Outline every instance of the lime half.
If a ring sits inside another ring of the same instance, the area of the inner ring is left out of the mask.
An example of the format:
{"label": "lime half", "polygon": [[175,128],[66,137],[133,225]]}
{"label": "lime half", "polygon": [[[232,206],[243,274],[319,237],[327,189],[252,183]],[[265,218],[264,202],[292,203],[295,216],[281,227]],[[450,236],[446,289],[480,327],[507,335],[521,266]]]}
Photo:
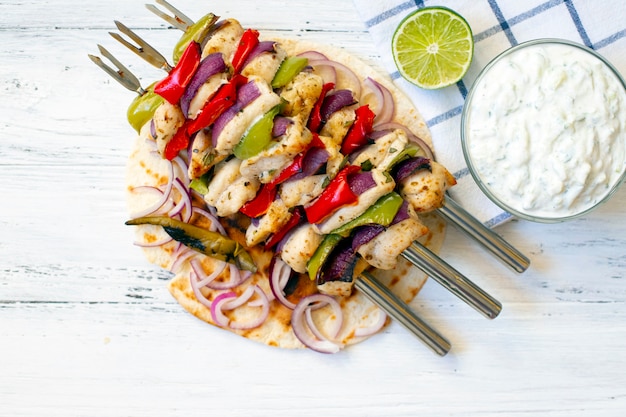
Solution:
{"label": "lime half", "polygon": [[442,7],[427,7],[418,10],[407,16],[397,27],[392,39],[392,53],[397,67],[401,75],[409,81],[424,89],[435,89],[445,87],[457,82],[465,75],[472,61],[474,45],[471,28],[465,19],[452,10]]}

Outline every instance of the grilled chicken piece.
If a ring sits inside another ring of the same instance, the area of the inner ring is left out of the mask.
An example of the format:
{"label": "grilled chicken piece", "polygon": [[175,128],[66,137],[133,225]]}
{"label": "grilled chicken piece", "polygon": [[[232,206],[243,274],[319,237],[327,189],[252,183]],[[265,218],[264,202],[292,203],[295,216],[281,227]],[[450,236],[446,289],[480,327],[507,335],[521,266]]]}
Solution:
{"label": "grilled chicken piece", "polygon": [[257,219],[253,220],[246,232],[246,244],[249,246],[253,246],[259,244],[272,234],[276,232],[289,221],[292,215],[289,211],[287,206],[279,199],[272,202],[266,214]]}
{"label": "grilled chicken piece", "polygon": [[179,106],[173,105],[165,100],[156,110],[153,117],[155,137],[159,153],[163,156],[166,145],[173,137],[177,131],[185,122],[185,118],[183,113]]}
{"label": "grilled chicken piece", "polygon": [[318,234],[313,226],[309,224],[303,224],[295,229],[284,245],[280,254],[283,261],[289,265],[295,272],[304,273],[307,271],[307,262],[312,257],[323,238],[320,234]]}
{"label": "grilled chicken piece", "polygon": [[244,29],[238,21],[234,19],[226,19],[217,23],[217,26],[204,45],[202,53],[202,59],[212,53],[219,52],[223,54],[224,60],[228,65],[231,61],[231,58],[238,46],[240,39],[244,33]]}
{"label": "grilled chicken piece", "polygon": [[209,185],[209,191],[204,197],[206,203],[216,208],[217,213],[221,218],[235,213],[247,202],[251,200],[255,197],[260,185],[259,180],[244,177],[240,174],[239,169],[240,161],[235,158],[221,163],[216,166],[215,174]]}
{"label": "grilled chicken piece", "polygon": [[275,44],[275,51],[263,53],[252,59],[241,71],[242,75],[247,77],[256,76],[262,79],[269,84],[271,83],[282,62],[287,56],[286,51],[277,44]]}
{"label": "grilled chicken piece", "polygon": [[406,146],[409,140],[405,132],[401,129],[397,129],[375,140],[373,144],[364,147],[358,154],[351,164],[360,166],[365,162],[369,161],[371,165],[383,171],[388,170],[390,164],[394,159]]}
{"label": "grilled chicken piece", "polygon": [[264,81],[258,77],[250,76],[249,81],[254,83],[256,87],[260,92],[260,96],[248,104],[231,119],[224,127],[217,138],[216,150],[220,153],[230,154],[235,146],[248,128],[252,125],[259,116],[264,114],[272,108],[280,103],[280,97],[272,91],[271,87]]}
{"label": "grilled chicken piece", "polygon": [[198,91],[191,101],[190,104],[187,117],[194,120],[198,115],[204,106],[213,96],[222,85],[228,82],[228,78],[227,73],[223,72],[210,77],[198,90]]}
{"label": "grilled chicken piece", "polygon": [[323,174],[308,176],[301,179],[293,180],[282,183],[278,192],[281,199],[288,207],[294,207],[300,205],[305,205],[320,195],[324,188],[324,184],[327,179],[327,175]]}
{"label": "grilled chicken piece", "polygon": [[226,155],[218,155],[213,148],[211,137],[209,131],[201,130],[194,137],[191,149],[188,172],[190,179],[198,178],[205,174],[213,166],[225,159]]}
{"label": "grilled chicken piece", "polygon": [[403,180],[399,185],[399,191],[403,198],[419,213],[423,213],[428,212],[443,206],[445,201],[445,193],[447,189],[456,184],[456,180],[447,170],[444,166],[434,161],[430,161],[431,169],[424,169],[417,172]]}
{"label": "grilled chicken piece", "polygon": [[294,157],[304,150],[312,140],[312,134],[305,126],[305,120],[300,117],[295,117],[278,143],[254,156],[243,161],[240,170],[244,176],[253,177],[258,177],[262,183],[268,183],[284,169],[288,165],[292,162]]}
{"label": "grilled chicken piece", "polygon": [[320,139],[329,155],[328,160],[326,164],[326,173],[329,177],[333,178],[338,172],[342,166],[344,162],[344,155],[340,153],[341,147],[341,142],[338,143],[331,137],[323,135],[319,135],[319,139]]}
{"label": "grilled chicken piece", "polygon": [[281,98],[286,102],[283,112],[284,115],[292,117],[300,116],[304,120],[308,120],[310,113],[322,91],[323,81],[320,76],[312,73],[302,71],[293,80],[283,87],[280,93]]}
{"label": "grilled chicken piece", "polygon": [[397,257],[416,240],[420,237],[428,233],[428,228],[422,224],[412,207],[408,205],[409,218],[392,225],[367,243],[360,246],[357,252],[372,266],[379,269],[391,269],[395,268],[397,261]]}
{"label": "grilled chicken piece", "polygon": [[355,111],[353,106],[348,106],[333,113],[328,119],[320,131],[320,135],[330,137],[334,143],[341,146],[343,139],[354,122],[355,118]]}
{"label": "grilled chicken piece", "polygon": [[377,169],[372,169],[372,177],[376,184],[375,186],[365,191],[358,197],[358,201],[356,205],[351,205],[343,207],[338,210],[325,220],[316,226],[318,233],[322,234],[326,234],[359,216],[361,214],[381,197],[392,191],[395,187],[395,183],[392,178],[381,171]]}

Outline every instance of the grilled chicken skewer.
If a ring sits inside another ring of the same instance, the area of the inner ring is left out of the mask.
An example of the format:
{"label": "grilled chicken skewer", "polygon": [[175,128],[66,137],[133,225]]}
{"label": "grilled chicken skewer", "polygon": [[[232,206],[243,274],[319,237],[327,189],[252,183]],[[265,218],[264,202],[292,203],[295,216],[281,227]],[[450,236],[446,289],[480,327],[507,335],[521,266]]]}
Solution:
{"label": "grilled chicken skewer", "polygon": [[[453,289],[453,292],[486,316],[492,318],[496,316],[499,312],[500,307],[498,303],[460,274],[457,273],[450,275],[450,271],[456,272],[448,266],[435,255],[431,257],[430,264],[435,263],[435,266],[430,268],[424,268],[419,262],[415,262],[414,258],[421,256],[415,249],[408,249],[406,257],[412,262],[416,263],[418,267],[428,273],[437,277],[439,282],[446,282],[449,277],[457,282],[462,281],[464,285],[455,285],[445,284],[446,288]],[[140,45],[136,48],[130,43],[125,41],[119,35],[111,33],[113,37],[128,47],[151,64],[170,72],[171,68],[162,56],[125,26],[118,22],[116,22],[118,29]],[[126,87],[131,90],[143,94],[145,91],[141,88],[132,75],[126,76],[127,69],[123,67],[107,53],[101,47],[101,52],[110,59],[120,70],[116,72],[105,66],[100,60],[95,57],[91,57],[93,61],[104,69]],[[277,104],[272,102],[265,108],[259,112],[263,115],[268,109]],[[424,328],[423,321],[420,326],[415,327],[417,322],[413,319],[408,321],[414,323],[412,332],[418,327]],[[428,334],[432,334],[432,332],[422,332],[421,338]],[[390,191],[383,187],[382,194]],[[439,348],[439,352],[441,352],[442,343],[438,343]],[[472,294],[468,296],[463,293],[468,291]],[[133,82],[128,82],[129,78],[134,78]],[[171,119],[168,115],[166,119],[169,123]],[[387,310],[391,307],[387,306],[383,308]],[[210,204],[215,206],[217,201]],[[240,133],[233,136],[240,137]],[[230,151],[232,147],[230,147],[225,150]],[[233,212],[238,211],[236,206]],[[480,301],[486,298],[487,302]],[[218,194],[222,194],[218,188]],[[329,230],[335,228],[329,226]],[[392,317],[395,315],[389,312]],[[259,88],[263,85],[259,83]],[[256,188],[252,193],[256,193]],[[381,304],[380,300],[376,303]],[[155,119],[158,120],[155,113]],[[299,152],[299,149],[293,153]]]}
{"label": "grilled chicken skewer", "polygon": [[[453,293],[455,295],[488,318],[495,318],[501,311],[501,304],[490,295],[462,274],[453,268],[435,254],[431,252],[418,242],[414,242],[412,246],[407,249],[403,256],[417,267]],[[135,47],[127,42],[121,42],[155,67],[166,69],[167,67],[163,64],[164,60],[160,54],[156,57],[150,58],[144,53],[154,49],[124,25],[116,22],[117,27],[140,46]],[[208,201],[214,205],[219,203],[218,199],[226,189],[225,185],[214,187],[213,196]],[[225,177],[218,181],[224,184],[234,181],[235,177]],[[229,214],[236,211],[236,208],[224,208],[223,215]],[[180,20],[180,15],[169,18],[168,22]],[[120,36],[111,35],[119,41]],[[256,193],[256,189],[249,192]],[[161,4],[166,3],[161,0]],[[162,18],[162,14],[157,14]]]}

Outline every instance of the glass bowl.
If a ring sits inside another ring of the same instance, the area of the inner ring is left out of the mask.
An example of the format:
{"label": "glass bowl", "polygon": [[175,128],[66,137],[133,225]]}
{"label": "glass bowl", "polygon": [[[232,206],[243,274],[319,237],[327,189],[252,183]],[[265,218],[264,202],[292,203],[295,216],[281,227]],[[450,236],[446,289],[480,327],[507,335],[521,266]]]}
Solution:
{"label": "glass bowl", "polygon": [[589,213],[611,197],[626,178],[626,84],[617,70],[600,54],[582,45],[562,39],[538,39],[514,46],[494,58],[481,72],[467,95],[461,118],[461,137],[463,152],[470,173],[482,191],[498,206],[517,217],[536,222],[552,223],[573,219]]}

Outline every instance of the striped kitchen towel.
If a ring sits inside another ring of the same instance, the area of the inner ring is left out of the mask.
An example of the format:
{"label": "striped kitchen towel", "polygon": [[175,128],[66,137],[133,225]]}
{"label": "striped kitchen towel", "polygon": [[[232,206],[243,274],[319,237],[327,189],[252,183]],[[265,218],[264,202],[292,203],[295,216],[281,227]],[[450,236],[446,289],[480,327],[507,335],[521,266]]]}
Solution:
{"label": "striped kitchen towel", "polygon": [[[457,178],[458,184],[450,190],[451,196],[473,215],[490,227],[496,226],[510,219],[511,215],[493,204],[480,190],[467,170],[460,141],[460,120],[463,103],[469,89],[479,73],[491,59],[508,48],[524,41],[545,37],[567,39],[580,43],[597,50],[609,60],[622,74],[626,75],[626,11],[623,0],[524,0],[449,0],[445,1],[369,0],[353,0],[356,7],[376,45],[384,66],[394,81],[413,101],[424,117],[431,131],[437,157]],[[454,86],[432,91],[422,90],[402,78],[396,68],[391,53],[391,39],[395,29],[402,19],[415,10],[426,6],[443,6],[453,9],[464,17],[472,28],[475,44],[474,59],[466,76]]]}

